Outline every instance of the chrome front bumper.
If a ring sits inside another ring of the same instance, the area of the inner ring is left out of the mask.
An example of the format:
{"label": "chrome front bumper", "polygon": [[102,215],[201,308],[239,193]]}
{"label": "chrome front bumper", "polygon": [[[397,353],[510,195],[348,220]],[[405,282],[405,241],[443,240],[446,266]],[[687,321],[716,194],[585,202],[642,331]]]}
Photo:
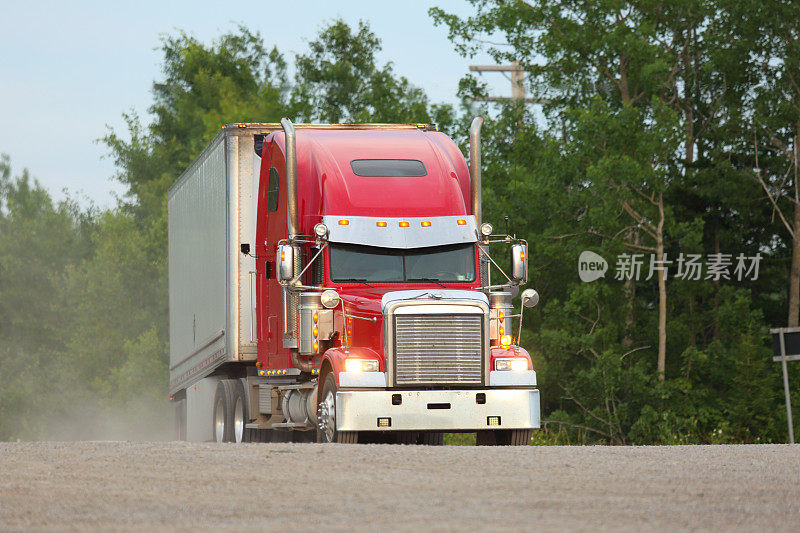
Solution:
{"label": "chrome front bumper", "polygon": [[[336,398],[336,425],[338,431],[369,431],[438,430],[445,431],[497,429],[531,429],[540,427],[540,412],[539,391],[535,389],[486,389],[482,390],[370,391],[338,391]],[[379,419],[390,419],[390,426],[379,426]],[[392,398],[400,394],[401,405],[395,405]],[[485,403],[478,403],[478,394],[485,394]],[[489,425],[489,421],[498,421],[499,416],[499,425]]]}

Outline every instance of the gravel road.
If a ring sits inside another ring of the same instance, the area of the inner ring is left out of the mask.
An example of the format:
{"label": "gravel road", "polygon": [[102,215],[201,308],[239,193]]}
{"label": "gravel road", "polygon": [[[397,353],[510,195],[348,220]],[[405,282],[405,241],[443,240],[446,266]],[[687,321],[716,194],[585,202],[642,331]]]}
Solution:
{"label": "gravel road", "polygon": [[180,530],[213,528],[275,530],[524,530],[563,529],[578,530],[798,530],[800,526],[800,445],[641,447],[445,447],[378,445],[138,443],[130,442],[0,443],[0,530],[82,529]]}

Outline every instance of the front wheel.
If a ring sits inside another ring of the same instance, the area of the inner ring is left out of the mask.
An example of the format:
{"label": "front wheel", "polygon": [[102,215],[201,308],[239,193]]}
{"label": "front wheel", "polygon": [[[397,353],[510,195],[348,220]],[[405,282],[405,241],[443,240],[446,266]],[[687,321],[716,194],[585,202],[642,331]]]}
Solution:
{"label": "front wheel", "polygon": [[498,445],[523,446],[529,446],[531,443],[532,433],[532,429],[517,429],[513,430],[502,430],[498,435]]}
{"label": "front wheel", "polygon": [[358,440],[358,433],[351,431],[337,431],[336,426],[336,404],[335,406],[337,388],[333,374],[329,373],[326,377],[323,385],[321,398],[318,407],[318,418],[317,441],[321,442],[356,443]]}
{"label": "front wheel", "polygon": [[442,446],[444,443],[444,433],[440,432],[426,432],[421,434],[417,442],[419,444],[433,446]]}
{"label": "front wheel", "polygon": [[506,446],[523,446],[530,445],[532,434],[532,429],[513,429],[511,430],[482,430],[477,432],[476,441],[476,445],[481,446],[491,446],[495,445]]}

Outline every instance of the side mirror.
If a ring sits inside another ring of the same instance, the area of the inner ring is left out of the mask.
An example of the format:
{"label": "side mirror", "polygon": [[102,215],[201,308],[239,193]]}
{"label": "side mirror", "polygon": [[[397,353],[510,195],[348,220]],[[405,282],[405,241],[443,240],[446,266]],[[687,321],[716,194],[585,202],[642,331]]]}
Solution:
{"label": "side mirror", "polygon": [[290,281],[294,276],[294,249],[289,245],[279,245],[277,248],[276,260],[277,268],[277,276],[279,281]]}
{"label": "side mirror", "polygon": [[523,244],[516,244],[511,246],[511,276],[513,280],[524,284],[527,280],[528,263],[527,254],[527,245]]}
{"label": "side mirror", "polygon": [[533,307],[537,305],[539,301],[539,295],[537,291],[530,288],[523,291],[521,295],[521,302],[524,307]]}

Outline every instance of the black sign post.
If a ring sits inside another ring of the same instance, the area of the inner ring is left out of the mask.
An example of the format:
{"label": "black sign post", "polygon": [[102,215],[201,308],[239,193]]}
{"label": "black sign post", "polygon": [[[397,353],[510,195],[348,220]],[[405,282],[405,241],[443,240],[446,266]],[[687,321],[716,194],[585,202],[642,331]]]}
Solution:
{"label": "black sign post", "polygon": [[782,363],[783,380],[787,413],[787,420],[790,444],[794,444],[794,438],[790,394],[788,378],[787,361],[796,360],[800,360],[800,327],[792,327],[790,328],[779,328],[771,329],[770,332],[773,336],[773,350],[774,354],[773,361]]}

